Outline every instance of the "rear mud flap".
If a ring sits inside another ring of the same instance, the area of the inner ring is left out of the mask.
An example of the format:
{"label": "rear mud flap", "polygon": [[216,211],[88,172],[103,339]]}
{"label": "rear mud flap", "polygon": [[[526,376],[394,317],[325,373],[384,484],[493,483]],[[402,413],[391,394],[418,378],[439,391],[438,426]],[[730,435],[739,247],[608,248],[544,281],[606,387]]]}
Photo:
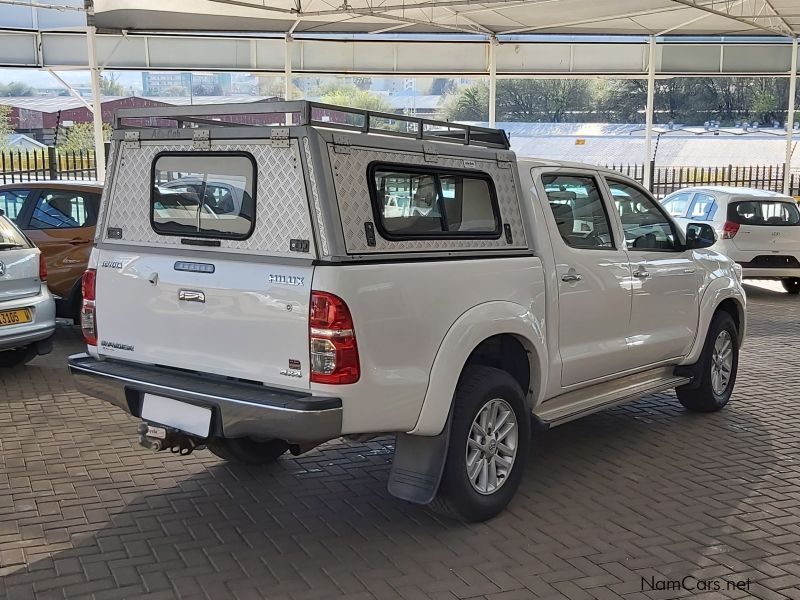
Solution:
{"label": "rear mud flap", "polygon": [[446,460],[451,426],[451,417],[449,417],[441,433],[436,436],[423,436],[397,433],[394,458],[387,487],[390,494],[400,499],[419,504],[429,504],[436,496]]}

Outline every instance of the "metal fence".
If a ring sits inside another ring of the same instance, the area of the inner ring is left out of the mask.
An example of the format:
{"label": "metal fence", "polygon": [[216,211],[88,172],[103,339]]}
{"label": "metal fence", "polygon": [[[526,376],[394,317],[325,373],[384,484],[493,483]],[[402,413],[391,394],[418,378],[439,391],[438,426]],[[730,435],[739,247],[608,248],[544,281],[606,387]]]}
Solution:
{"label": "metal fence", "polygon": [[[658,198],[663,197],[681,188],[691,186],[719,185],[754,188],[782,192],[783,188],[784,169],[783,165],[766,165],[738,166],[731,165],[722,167],[696,167],[682,166],[652,167],[653,177],[651,190]],[[644,181],[644,164],[627,164],[625,165],[609,165],[608,168],[618,171],[640,182]],[[790,195],[796,196],[800,195],[800,171],[792,171],[790,175]]]}
{"label": "metal fence", "polygon": [[43,180],[91,180],[97,178],[97,174],[94,150],[64,150],[49,146],[47,149],[23,151],[19,150],[0,152],[0,183],[10,183]]}

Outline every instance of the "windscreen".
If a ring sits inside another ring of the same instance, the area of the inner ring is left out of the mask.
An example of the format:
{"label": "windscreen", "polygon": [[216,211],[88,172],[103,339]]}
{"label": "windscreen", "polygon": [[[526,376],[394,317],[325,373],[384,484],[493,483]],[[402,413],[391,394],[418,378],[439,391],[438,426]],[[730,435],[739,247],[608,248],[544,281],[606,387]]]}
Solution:
{"label": "windscreen", "polygon": [[762,226],[795,226],[800,225],[800,211],[794,202],[781,200],[757,201],[737,201],[729,204],[727,220],[741,225]]}
{"label": "windscreen", "polygon": [[5,216],[0,216],[0,250],[12,248],[26,248],[30,246],[26,238]]}
{"label": "windscreen", "polygon": [[246,153],[177,152],[157,154],[153,164],[152,179],[151,223],[154,231],[163,235],[194,236],[243,240],[251,235],[255,220],[255,201],[254,196],[256,167],[253,157]]}

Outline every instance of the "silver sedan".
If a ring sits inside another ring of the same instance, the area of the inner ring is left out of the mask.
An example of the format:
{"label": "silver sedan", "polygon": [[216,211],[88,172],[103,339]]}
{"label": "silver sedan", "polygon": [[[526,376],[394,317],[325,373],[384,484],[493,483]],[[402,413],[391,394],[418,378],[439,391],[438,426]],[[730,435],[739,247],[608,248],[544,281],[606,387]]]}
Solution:
{"label": "silver sedan", "polygon": [[0,211],[0,367],[11,367],[26,363],[38,355],[49,353],[53,347],[51,339],[55,329],[55,302],[46,285],[46,267],[39,249]]}

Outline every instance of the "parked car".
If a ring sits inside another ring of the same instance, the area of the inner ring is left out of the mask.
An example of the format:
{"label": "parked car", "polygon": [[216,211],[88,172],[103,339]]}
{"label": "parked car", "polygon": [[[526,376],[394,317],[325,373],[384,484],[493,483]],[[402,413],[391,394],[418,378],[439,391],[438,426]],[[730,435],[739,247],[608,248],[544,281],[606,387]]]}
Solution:
{"label": "parked car", "polygon": [[[398,436],[388,488],[393,495],[468,520],[484,520],[498,513],[514,495],[524,471],[534,429],[554,426],[641,396],[672,389],[688,411],[719,411],[731,399],[746,322],[745,297],[734,262],[708,247],[716,241],[709,224],[690,224],[685,235],[645,188],[619,174],[587,165],[516,158],[503,131],[412,119],[422,139],[380,126],[396,117],[339,108],[365,124],[354,131],[313,116],[324,109],[312,103],[273,103],[253,108],[262,112],[295,113],[293,127],[209,126],[228,106],[187,107],[185,115],[168,114],[200,129],[127,128],[114,134],[113,186],[104,197],[98,239],[84,281],[82,326],[88,352],[68,358],[79,390],[109,402],[140,419],[140,443],[149,448],[187,453],[204,446],[223,459],[258,464],[272,462],[288,450],[297,455],[340,435],[359,440],[390,432]],[[207,181],[241,175],[240,205],[210,215],[196,204],[192,219],[162,211],[160,182],[179,178],[183,172]],[[158,121],[162,108],[117,111],[117,118]],[[397,214],[399,197],[408,198],[413,211]],[[617,199],[625,198],[634,209],[619,211]]]}
{"label": "parked car", "polygon": [[78,181],[33,181],[0,185],[0,209],[42,250],[48,269],[48,286],[57,299],[57,309],[59,316],[77,318],[81,303],[81,277],[86,268],[93,243],[102,187],[101,183]]}
{"label": "parked car", "polygon": [[709,186],[685,188],[666,196],[661,203],[684,228],[689,222],[707,222],[717,231],[718,240],[714,248],[725,254],[742,266],[744,278],[763,279],[780,279],[785,290],[791,294],[800,294],[800,211],[794,198],[770,191],[747,188]]}
{"label": "parked car", "polygon": [[0,211],[0,367],[11,367],[28,362],[38,355],[47,354],[52,350],[51,338],[55,329],[55,304],[46,284],[47,276],[46,265],[40,250]]}

